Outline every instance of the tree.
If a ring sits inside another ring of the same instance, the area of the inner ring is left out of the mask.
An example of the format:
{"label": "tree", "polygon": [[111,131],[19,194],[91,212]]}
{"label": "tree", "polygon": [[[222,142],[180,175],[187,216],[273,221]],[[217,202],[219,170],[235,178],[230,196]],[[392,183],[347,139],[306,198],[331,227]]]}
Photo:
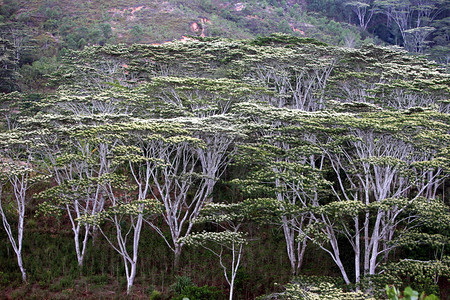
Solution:
{"label": "tree", "polygon": [[95,225],[79,222],[79,217],[95,214],[103,210],[105,203],[105,192],[103,188],[102,177],[114,170],[111,166],[107,156],[111,154],[111,146],[106,143],[96,143],[91,139],[84,139],[60,129],[55,135],[48,135],[42,138],[43,143],[40,151],[46,169],[55,181],[56,185],[41,193],[40,197],[46,201],[40,205],[39,210],[45,215],[58,213],[65,211],[70,221],[73,234],[75,250],[79,267],[83,266],[88,240],[96,229]]}
{"label": "tree", "polygon": [[9,92],[16,90],[17,86],[16,82],[17,74],[18,61],[15,55],[15,48],[13,44],[7,39],[0,37],[0,92],[4,93]]}
{"label": "tree", "polygon": [[[329,253],[340,269],[346,282],[351,283],[341,260],[337,236],[341,234],[347,237],[354,250],[355,258],[356,282],[360,281],[360,274],[369,275],[375,274],[380,263],[380,255],[387,259],[388,254],[397,246],[393,239],[406,233],[421,216],[406,214],[407,208],[423,196],[430,200],[437,197],[436,191],[447,175],[440,166],[446,159],[442,152],[447,146],[447,125],[444,116],[431,112],[414,113],[404,112],[392,113],[377,111],[359,115],[332,117],[326,127],[331,131],[325,135],[326,146],[322,148],[336,177],[336,183],[332,188],[337,200],[318,208],[312,216],[314,220],[310,231],[326,237],[325,241],[319,236],[315,241],[321,248]],[[332,250],[327,249],[319,240],[330,243]],[[306,235],[314,241],[313,235]],[[436,137],[442,134],[443,140]],[[362,260],[363,274],[360,270]]]}
{"label": "tree", "polygon": [[[249,127],[260,133],[259,143],[244,146],[248,156],[246,162],[255,162],[249,165],[256,171],[248,180],[237,180],[241,185],[260,192],[275,192],[280,200],[295,199],[291,204],[298,205],[298,211],[286,220],[286,228],[298,233],[299,237],[294,240],[300,244],[305,238],[315,243],[330,255],[339,268],[346,283],[352,283],[341,256],[340,237],[346,237],[354,252],[355,282],[359,283],[362,276],[376,274],[379,265],[398,244],[409,229],[419,226],[421,214],[408,210],[411,205],[421,203],[420,197],[436,199],[439,188],[447,177],[447,158],[445,150],[448,144],[446,115],[430,111],[413,110],[402,112],[388,112],[371,105],[343,105],[348,108],[345,113],[324,112],[310,114],[294,110],[267,108],[255,105],[243,104],[237,107],[239,112],[253,122]],[[330,202],[330,195],[320,193],[327,184],[336,198]],[[331,182],[326,180],[328,176],[336,178]],[[326,175],[331,171],[333,175]]]}
{"label": "tree", "polygon": [[374,1],[372,0],[367,0],[363,1],[350,1],[345,3],[346,5],[351,7],[353,12],[357,15],[359,23],[359,25],[363,30],[367,30],[367,27],[371,20],[373,16],[375,11],[373,7],[370,6],[372,6]]}
{"label": "tree", "polygon": [[[251,41],[232,41],[220,39],[200,39],[181,44],[92,47],[72,53],[55,82],[61,84],[59,91],[41,104],[42,112],[30,118],[14,118],[15,107],[1,110],[7,117],[4,128],[12,128],[18,124],[32,128],[36,138],[32,149],[39,156],[40,166],[55,178],[45,196],[50,210],[64,208],[75,236],[79,235],[77,255],[82,258],[88,237],[95,231],[102,234],[123,260],[129,293],[133,286],[140,256],[139,247],[142,231],[148,224],[164,241],[175,255],[174,266],[178,267],[181,253],[188,241],[208,248],[217,255],[232,295],[246,237],[243,233],[247,222],[264,216],[266,222],[282,228],[292,272],[299,274],[307,245],[314,243],[334,261],[346,283],[362,289],[364,277],[373,278],[390,259],[393,249],[425,237],[424,222],[427,212],[444,212],[441,195],[448,176],[448,75],[436,65],[399,51],[370,45],[357,50],[331,47],[310,39],[303,39],[280,34]],[[245,197],[272,198],[274,219],[257,211],[249,215],[245,208],[253,208],[252,199],[230,204],[214,204],[213,196],[218,181],[233,158],[238,162],[247,177],[235,179]],[[204,221],[221,228],[218,232],[195,233],[197,224]],[[353,259],[351,268],[344,260],[343,250],[349,248]],[[10,99],[3,96],[5,108]]]}
{"label": "tree", "polygon": [[[265,198],[267,199],[247,199],[238,203],[208,203],[201,212],[195,223],[211,223],[216,225],[221,230],[216,232],[204,232],[191,233],[182,238],[183,243],[187,245],[201,246],[218,257],[220,265],[223,271],[226,280],[230,287],[229,300],[233,299],[235,279],[242,259],[243,252],[243,248],[248,242],[246,235],[242,230],[245,224],[249,222],[261,222],[266,223],[271,219],[275,220],[279,218],[281,214],[280,209],[280,204],[274,199]],[[226,256],[228,251],[231,257]]]}
{"label": "tree", "polygon": [[142,121],[135,123],[117,125],[114,130],[122,135],[120,146],[116,147],[117,159],[128,165],[132,181],[137,185],[139,197],[143,199],[150,197],[159,201],[164,207],[162,218],[170,231],[170,239],[168,239],[158,224],[151,222],[147,222],[166,242],[175,255],[175,266],[178,265],[183,243],[179,241],[181,237],[189,234],[192,230],[195,220],[205,204],[211,201],[211,194],[214,186],[229,160],[227,155],[231,144],[239,134],[228,118],[218,116],[207,119],[190,119],[156,120]]}
{"label": "tree", "polygon": [[13,92],[9,93],[0,93],[0,113],[2,117],[2,123],[0,129],[1,132],[5,132],[13,130],[19,128],[21,125],[20,118],[34,113],[36,108],[35,103],[39,101],[34,101],[28,95],[17,92]]}
{"label": "tree", "polygon": [[383,13],[395,22],[399,29],[403,40],[404,47],[409,51],[419,53],[423,53],[426,39],[435,28],[430,27],[431,22],[434,20],[440,11],[440,1],[426,0],[403,0],[399,1],[387,0],[376,0],[374,3],[380,10]]}
{"label": "tree", "polygon": [[[36,176],[36,171],[33,162],[32,140],[26,135],[18,129],[5,132],[0,134],[0,214],[2,219],[2,223],[12,247],[16,255],[19,268],[22,274],[22,282],[27,283],[27,275],[22,256],[23,242],[23,237],[25,228],[26,206],[30,199],[28,192],[32,185],[39,180],[39,176]],[[11,227],[12,222],[11,217],[17,224],[17,233]]]}
{"label": "tree", "polygon": [[450,52],[449,48],[450,40],[450,34],[448,30],[450,23],[450,17],[440,19],[436,19],[431,25],[433,27],[437,30],[433,32],[431,37],[432,43],[432,47],[430,50],[430,57],[439,63],[448,66],[450,62]]}
{"label": "tree", "polygon": [[341,52],[343,63],[337,66],[326,93],[326,98],[330,100],[328,104],[329,108],[333,107],[336,100],[343,102],[351,102],[356,106],[360,103],[370,103],[380,107],[394,109],[407,109],[415,107],[428,107],[433,108],[440,104],[440,111],[445,113],[446,106],[441,104],[449,90],[447,84],[448,76],[443,69],[435,64],[424,59],[411,56],[404,51],[371,45],[367,45],[359,49],[351,49]]}
{"label": "tree", "polygon": [[[243,100],[264,89],[252,87],[236,80],[227,79],[152,77],[149,83],[130,83],[126,80],[114,81],[115,71],[104,74],[104,67],[95,62],[91,64],[93,54],[99,52],[108,57],[110,49],[101,49],[94,47],[81,52],[73,52],[74,56],[68,57],[68,70],[73,70],[68,77],[68,83],[80,79],[86,85],[69,89],[62,89],[59,95],[48,102],[65,114],[73,114],[77,115],[75,123],[84,120],[94,125],[105,124],[100,121],[105,117],[116,125],[111,127],[106,126],[92,127],[92,131],[107,136],[106,128],[116,133],[117,140],[108,140],[107,145],[116,145],[108,149],[117,151],[117,156],[130,172],[128,175],[138,188],[140,199],[145,199],[150,195],[164,204],[165,211],[162,217],[172,233],[169,240],[159,226],[148,222],[165,240],[175,254],[175,264],[177,266],[183,245],[178,243],[178,239],[191,231],[194,220],[205,203],[209,201],[215,183],[229,161],[227,154],[239,133],[228,117],[223,116],[235,102]],[[98,136],[87,136],[86,140],[80,139],[84,134],[72,136],[75,144],[86,148],[75,147],[74,151],[90,158],[101,154],[95,149],[100,149]],[[126,116],[136,117],[136,123],[118,122]],[[73,59],[77,55],[83,60],[81,66],[75,65]],[[99,92],[96,88],[102,78],[108,78],[111,82],[101,84]],[[86,68],[93,71],[88,77],[82,77]],[[96,163],[97,169],[106,172],[107,168],[99,168],[103,163]],[[120,151],[133,153],[132,160]],[[104,161],[109,152],[104,152],[99,160]],[[189,129],[181,131],[181,123]],[[114,57],[113,61],[122,61],[120,57]],[[91,175],[76,175],[87,179]],[[182,116],[186,119],[167,119]],[[100,176],[100,171],[91,170]],[[156,136],[150,140],[147,135]],[[87,165],[86,171],[93,169]]]}
{"label": "tree", "polygon": [[127,116],[114,113],[120,109],[116,104],[100,103],[99,97],[103,100],[102,95],[96,96],[77,96],[65,95],[63,90],[58,97],[46,99],[43,106],[49,106],[46,112],[42,111],[37,116],[24,119],[23,124],[29,127],[38,129],[37,136],[39,142],[36,147],[36,154],[40,156],[42,166],[54,180],[55,184],[39,195],[45,202],[40,205],[39,211],[45,215],[65,211],[70,221],[72,231],[74,235],[74,245],[77,257],[78,265],[82,266],[86,252],[88,240],[96,228],[90,224],[84,224],[77,221],[81,216],[96,214],[102,211],[105,203],[105,193],[101,179],[106,174],[112,173],[115,169],[108,157],[111,155],[113,145],[118,142],[114,140],[106,140],[100,135],[96,135],[92,132],[97,124],[114,123]]}
{"label": "tree", "polygon": [[[144,199],[139,197],[136,199],[132,192],[132,188],[126,184],[126,179],[120,176],[113,174],[108,174],[102,178],[108,199],[107,208],[95,214],[85,214],[76,221],[97,227],[110,245],[121,257],[123,261],[127,280],[127,294],[130,294],[135,278],[137,272],[138,252],[142,229],[144,222],[144,217],[148,220],[155,217],[160,213],[161,209],[160,203],[153,199]],[[115,235],[112,239],[102,227],[104,222],[109,222],[113,224]]]}
{"label": "tree", "polygon": [[[268,37],[258,39],[250,43],[254,46],[250,49],[257,52],[257,55],[247,55],[243,58],[246,68],[243,76],[249,77],[271,90],[274,93],[261,99],[276,107],[288,107],[306,111],[316,111],[324,108],[326,104],[325,93],[326,88],[333,73],[334,69],[339,62],[339,55],[335,48],[326,46],[326,44],[318,42],[312,39],[302,39],[283,34],[274,34]],[[329,56],[330,52],[337,54]]]}
{"label": "tree", "polygon": [[[279,221],[283,231],[286,243],[286,248],[293,275],[299,274],[302,266],[308,240],[302,238],[304,227],[309,223],[306,212],[298,214],[298,210],[313,205],[317,205],[323,189],[328,183],[321,174],[323,166],[324,158],[320,150],[314,143],[316,138],[313,132],[305,132],[305,128],[298,116],[299,111],[258,106],[253,104],[240,104],[235,109],[235,113],[246,118],[241,121],[248,124],[247,139],[240,146],[236,158],[238,164],[246,167],[248,171],[246,178],[238,178],[233,180],[244,192],[255,195],[268,195],[277,199],[283,214]],[[298,209],[292,210],[293,206]]]}

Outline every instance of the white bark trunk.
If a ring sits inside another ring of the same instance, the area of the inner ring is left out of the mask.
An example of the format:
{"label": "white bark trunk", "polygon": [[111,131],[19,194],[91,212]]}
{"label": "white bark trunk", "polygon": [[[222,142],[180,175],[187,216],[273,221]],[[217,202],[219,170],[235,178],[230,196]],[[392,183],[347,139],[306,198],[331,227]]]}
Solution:
{"label": "white bark trunk", "polygon": [[[9,176],[8,181],[10,183],[13,190],[14,201],[16,206],[15,209],[18,215],[17,236],[17,240],[15,238],[3,207],[4,203],[2,197],[3,187],[4,183],[0,181],[0,213],[2,220],[3,226],[8,236],[9,240],[16,255],[18,265],[22,275],[22,279],[26,284],[27,280],[26,270],[24,267],[22,256],[25,214],[26,197],[26,193],[29,187],[28,184],[29,172],[25,170],[25,173],[17,175],[13,173]],[[27,165],[32,157],[28,156]]]}
{"label": "white bark trunk", "polygon": [[[360,267],[361,269],[360,260],[360,236],[359,229],[360,231],[358,217],[354,217],[355,227],[355,233],[356,231],[355,238],[355,250],[354,248],[355,253],[355,257],[354,261],[355,267],[355,282],[358,284],[360,282],[361,272]],[[359,286],[357,286],[357,291],[359,288]]]}

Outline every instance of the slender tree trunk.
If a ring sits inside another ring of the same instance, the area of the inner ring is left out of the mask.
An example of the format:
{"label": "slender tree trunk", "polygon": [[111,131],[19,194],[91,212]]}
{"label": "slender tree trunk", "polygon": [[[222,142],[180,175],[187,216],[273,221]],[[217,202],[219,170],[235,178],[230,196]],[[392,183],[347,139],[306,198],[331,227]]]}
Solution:
{"label": "slender tree trunk", "polygon": [[84,241],[80,242],[80,236],[79,232],[80,230],[81,224],[77,224],[77,230],[74,230],[74,237],[75,247],[77,258],[78,266],[81,267],[83,266],[84,259],[86,247],[87,247],[87,243],[89,236],[90,227],[89,225],[85,225],[85,230],[83,240]]}
{"label": "slender tree trunk", "polygon": [[127,280],[127,294],[130,294],[132,287],[133,286],[136,273],[136,264],[133,264],[131,267],[131,272],[130,276]]}
{"label": "slender tree trunk", "polygon": [[351,284],[342,262],[340,258],[339,246],[338,245],[337,240],[333,233],[329,233],[328,235],[330,238],[330,243],[332,247],[334,255],[332,255],[332,257],[339,269],[340,270],[344,280],[346,284]]}
{"label": "slender tree trunk", "polygon": [[354,219],[355,223],[355,230],[356,234],[355,235],[355,262],[354,260],[355,266],[355,281],[357,285],[357,290],[359,290],[359,286],[358,285],[360,281],[361,274],[360,257],[360,245],[359,220],[357,215]]}
{"label": "slender tree trunk", "polygon": [[129,294],[133,285],[136,274],[137,267],[138,251],[140,239],[141,229],[142,231],[143,215],[139,214],[137,218],[136,224],[134,228],[133,249],[133,254],[132,258],[130,262],[130,266],[131,270],[129,270],[129,274],[127,271],[127,294]]}
{"label": "slender tree trunk", "polygon": [[[1,182],[0,185],[0,213],[3,225],[6,232],[10,241],[12,247],[16,255],[18,266],[21,271],[23,283],[27,283],[26,269],[24,267],[22,256],[23,233],[24,231],[25,207],[25,197],[26,185],[22,182],[17,185],[17,180],[12,180],[13,185],[15,190],[14,194],[17,205],[17,212],[19,216],[17,230],[17,243],[14,237],[11,227],[8,221],[5,213],[3,209],[2,197],[2,193],[3,187]],[[19,192],[15,191],[18,185]]]}
{"label": "slender tree trunk", "polygon": [[[128,268],[127,275],[127,295],[129,295],[133,286],[135,277],[136,276],[137,266],[137,255],[133,255],[133,259],[130,263],[130,267]],[[125,264],[127,264],[126,258],[125,260],[124,258]]]}
{"label": "slender tree trunk", "polygon": [[234,284],[237,272],[239,267],[242,254],[243,246],[241,243],[239,246],[239,250],[234,249],[236,246],[233,242],[232,247],[232,258],[231,279],[229,283],[230,285],[230,289],[229,300],[233,299],[234,288]]}
{"label": "slender tree trunk", "polygon": [[174,259],[174,270],[177,270],[179,268],[181,255],[182,249],[182,245],[181,245],[177,243],[175,244]]}
{"label": "slender tree trunk", "polygon": [[18,265],[22,274],[22,281],[25,283],[27,283],[27,279],[26,270],[23,265],[22,255],[21,251],[20,251],[16,253],[17,255],[17,257]]}
{"label": "slender tree trunk", "polygon": [[378,212],[377,219],[376,219],[374,228],[372,236],[372,240],[371,255],[370,260],[369,275],[371,275],[375,274],[376,267],[378,254],[378,249],[380,238],[379,233],[380,229],[380,225],[383,214],[383,212]]}
{"label": "slender tree trunk", "polygon": [[131,289],[133,285],[133,280],[130,276],[130,272],[128,264],[129,262],[124,252],[122,255],[122,257],[124,264],[127,281],[127,294],[128,296],[131,291]]}
{"label": "slender tree trunk", "polygon": [[366,212],[365,216],[364,225],[363,224],[364,228],[364,275],[368,275],[369,271],[370,261],[369,263],[370,257],[370,253],[369,248],[370,250],[369,231],[369,219],[370,215],[369,212]]}
{"label": "slender tree trunk", "polygon": [[232,300],[233,298],[234,282],[234,277],[231,279],[230,286],[229,300]]}
{"label": "slender tree trunk", "polygon": [[81,253],[80,258],[78,262],[80,267],[84,266],[83,265],[85,254],[87,246],[88,238],[89,240],[90,226],[88,225],[86,225],[85,230],[85,235],[83,240]]}
{"label": "slender tree trunk", "polygon": [[296,263],[297,263],[295,247],[295,238],[293,230],[290,228],[288,222],[287,217],[283,216],[282,221],[282,225],[285,239],[286,243],[286,248],[291,267],[291,271],[295,276],[296,272]]}
{"label": "slender tree trunk", "polygon": [[301,243],[299,240],[297,249],[298,257],[297,266],[296,270],[295,275],[298,275],[299,274],[303,264],[303,260],[307,245],[307,241],[305,238]]}
{"label": "slender tree trunk", "polygon": [[10,226],[7,220],[3,210],[1,207],[1,201],[0,203],[0,208],[3,225],[16,255],[18,266],[22,274],[22,279],[24,283],[27,283],[26,269],[24,268],[22,256],[22,252],[23,232],[24,228],[23,224],[24,222],[24,218],[23,216],[19,216],[18,234],[17,240],[17,244],[14,237]]}
{"label": "slender tree trunk", "polygon": [[351,284],[351,283],[346,272],[341,260],[340,257],[337,257],[335,261],[335,262],[340,270],[344,280],[347,285]]}
{"label": "slender tree trunk", "polygon": [[16,251],[17,259],[19,268],[22,274],[22,281],[27,284],[27,280],[26,271],[23,265],[22,254],[23,233],[24,231],[24,217],[25,219],[24,213],[25,207],[24,204],[20,211],[19,221],[18,232],[18,247]]}

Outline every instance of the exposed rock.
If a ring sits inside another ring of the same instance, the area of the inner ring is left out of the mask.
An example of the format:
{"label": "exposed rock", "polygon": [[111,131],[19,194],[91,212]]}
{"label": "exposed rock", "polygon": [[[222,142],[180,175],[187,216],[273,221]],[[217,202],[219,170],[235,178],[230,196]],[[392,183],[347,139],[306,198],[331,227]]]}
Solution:
{"label": "exposed rock", "polygon": [[298,4],[301,8],[302,10],[306,8],[307,4],[306,0],[288,0],[287,3],[290,6],[295,6],[293,5]]}
{"label": "exposed rock", "polygon": [[130,67],[128,65],[124,63],[123,65],[122,63],[121,67],[124,69],[123,72],[125,74],[129,74],[128,68]]}
{"label": "exposed rock", "polygon": [[190,28],[192,32],[199,32],[201,30],[201,26],[196,22],[191,22],[190,24]]}
{"label": "exposed rock", "polygon": [[300,29],[295,27],[293,24],[289,24],[293,32],[298,32],[302,35],[305,35],[305,32],[304,31]]}
{"label": "exposed rock", "polygon": [[237,11],[241,11],[245,8],[245,4],[243,3],[238,3],[234,4],[234,10]]}

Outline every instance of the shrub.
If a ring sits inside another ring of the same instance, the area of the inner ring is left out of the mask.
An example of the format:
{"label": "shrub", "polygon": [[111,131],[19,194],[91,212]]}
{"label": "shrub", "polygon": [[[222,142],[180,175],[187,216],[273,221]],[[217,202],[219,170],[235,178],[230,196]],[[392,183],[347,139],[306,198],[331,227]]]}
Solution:
{"label": "shrub", "polygon": [[149,299],[152,300],[157,300],[162,299],[162,295],[161,292],[157,291],[158,290],[153,290],[150,294]]}
{"label": "shrub", "polygon": [[439,298],[433,294],[426,296],[424,292],[420,293],[420,297],[418,292],[414,290],[410,287],[404,288],[406,289],[402,292],[394,286],[390,286],[386,285],[386,293],[388,297],[389,300],[396,300],[400,299],[411,300],[439,300]]}
{"label": "shrub", "polygon": [[181,300],[185,298],[187,298],[193,300],[218,300],[223,298],[224,296],[222,292],[216,288],[205,285],[204,287],[190,286],[186,287],[183,292],[179,297],[174,298],[174,299]]}
{"label": "shrub", "polygon": [[361,292],[348,292],[343,289],[340,278],[336,278],[324,276],[297,276],[292,282],[285,285],[285,291],[281,293],[267,296],[258,299],[283,299],[297,299],[320,300],[332,300],[336,299],[359,300],[374,300],[374,299],[360,291]]}
{"label": "shrub", "polygon": [[176,280],[175,283],[170,286],[171,290],[176,294],[178,295],[183,293],[185,289],[186,288],[190,286],[195,286],[189,276],[176,276],[175,279]]}

